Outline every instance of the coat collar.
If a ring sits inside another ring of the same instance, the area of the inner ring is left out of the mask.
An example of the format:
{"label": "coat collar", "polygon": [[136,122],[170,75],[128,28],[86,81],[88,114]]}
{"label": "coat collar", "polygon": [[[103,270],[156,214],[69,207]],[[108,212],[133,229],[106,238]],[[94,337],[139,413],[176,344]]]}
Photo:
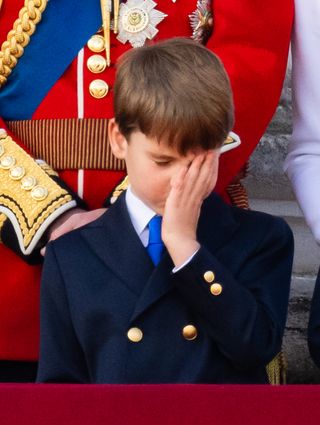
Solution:
{"label": "coat collar", "polygon": [[[132,322],[142,313],[159,299],[173,288],[173,284],[171,280],[171,272],[174,266],[169,255],[165,252],[158,266],[155,269],[146,249],[142,244],[131,222],[127,209],[124,193],[116,203],[99,219],[81,230],[81,234],[91,248],[102,261],[138,298],[131,318]],[[214,254],[227,244],[238,225],[233,218],[232,209],[228,206],[216,195],[212,195],[204,202],[198,225],[198,238],[201,244]]]}

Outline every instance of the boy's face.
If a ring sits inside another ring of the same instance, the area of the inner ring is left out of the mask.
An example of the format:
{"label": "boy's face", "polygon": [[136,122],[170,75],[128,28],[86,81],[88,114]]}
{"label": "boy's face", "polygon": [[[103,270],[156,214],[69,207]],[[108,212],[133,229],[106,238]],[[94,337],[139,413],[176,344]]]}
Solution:
{"label": "boy's face", "polygon": [[[180,171],[182,167],[189,166],[195,157],[204,151],[190,152],[184,156],[177,152],[174,148],[170,147],[164,142],[157,143],[158,141],[148,137],[139,131],[133,132],[130,136],[130,141],[127,141],[123,135],[119,132],[117,124],[114,121],[109,123],[109,138],[113,152],[117,158],[125,160],[129,179],[133,193],[158,214],[163,215],[166,200],[171,188],[171,180]],[[212,181],[212,188],[214,188],[217,179],[219,159],[219,149],[214,150],[214,164],[215,172]]]}

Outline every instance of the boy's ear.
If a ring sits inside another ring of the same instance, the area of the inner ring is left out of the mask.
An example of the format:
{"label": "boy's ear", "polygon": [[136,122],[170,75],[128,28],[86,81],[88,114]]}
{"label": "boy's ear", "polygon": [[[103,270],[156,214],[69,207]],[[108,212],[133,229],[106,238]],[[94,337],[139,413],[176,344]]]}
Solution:
{"label": "boy's ear", "polygon": [[108,127],[108,137],[111,148],[112,151],[115,157],[119,159],[125,159],[127,148],[127,141],[124,135],[120,132],[119,127],[114,118],[110,119],[109,118]]}

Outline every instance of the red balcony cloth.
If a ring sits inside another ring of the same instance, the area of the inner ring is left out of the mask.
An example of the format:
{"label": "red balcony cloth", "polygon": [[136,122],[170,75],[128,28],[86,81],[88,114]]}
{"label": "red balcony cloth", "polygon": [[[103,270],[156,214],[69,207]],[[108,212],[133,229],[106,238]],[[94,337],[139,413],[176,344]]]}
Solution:
{"label": "red balcony cloth", "polygon": [[320,386],[312,385],[281,386],[221,385],[66,385],[44,384],[2,384],[0,388],[0,425],[7,425],[203,425],[320,425]]}

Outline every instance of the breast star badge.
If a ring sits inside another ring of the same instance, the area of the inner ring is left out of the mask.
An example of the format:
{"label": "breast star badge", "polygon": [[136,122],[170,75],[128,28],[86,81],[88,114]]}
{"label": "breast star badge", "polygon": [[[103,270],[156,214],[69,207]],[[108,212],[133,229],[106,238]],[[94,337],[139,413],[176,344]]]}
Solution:
{"label": "breast star badge", "polygon": [[125,3],[121,3],[119,15],[119,32],[117,39],[123,44],[129,41],[132,47],[139,47],[144,46],[146,39],[152,40],[159,31],[156,27],[167,15],[155,9],[157,4],[151,0],[129,0]]}

